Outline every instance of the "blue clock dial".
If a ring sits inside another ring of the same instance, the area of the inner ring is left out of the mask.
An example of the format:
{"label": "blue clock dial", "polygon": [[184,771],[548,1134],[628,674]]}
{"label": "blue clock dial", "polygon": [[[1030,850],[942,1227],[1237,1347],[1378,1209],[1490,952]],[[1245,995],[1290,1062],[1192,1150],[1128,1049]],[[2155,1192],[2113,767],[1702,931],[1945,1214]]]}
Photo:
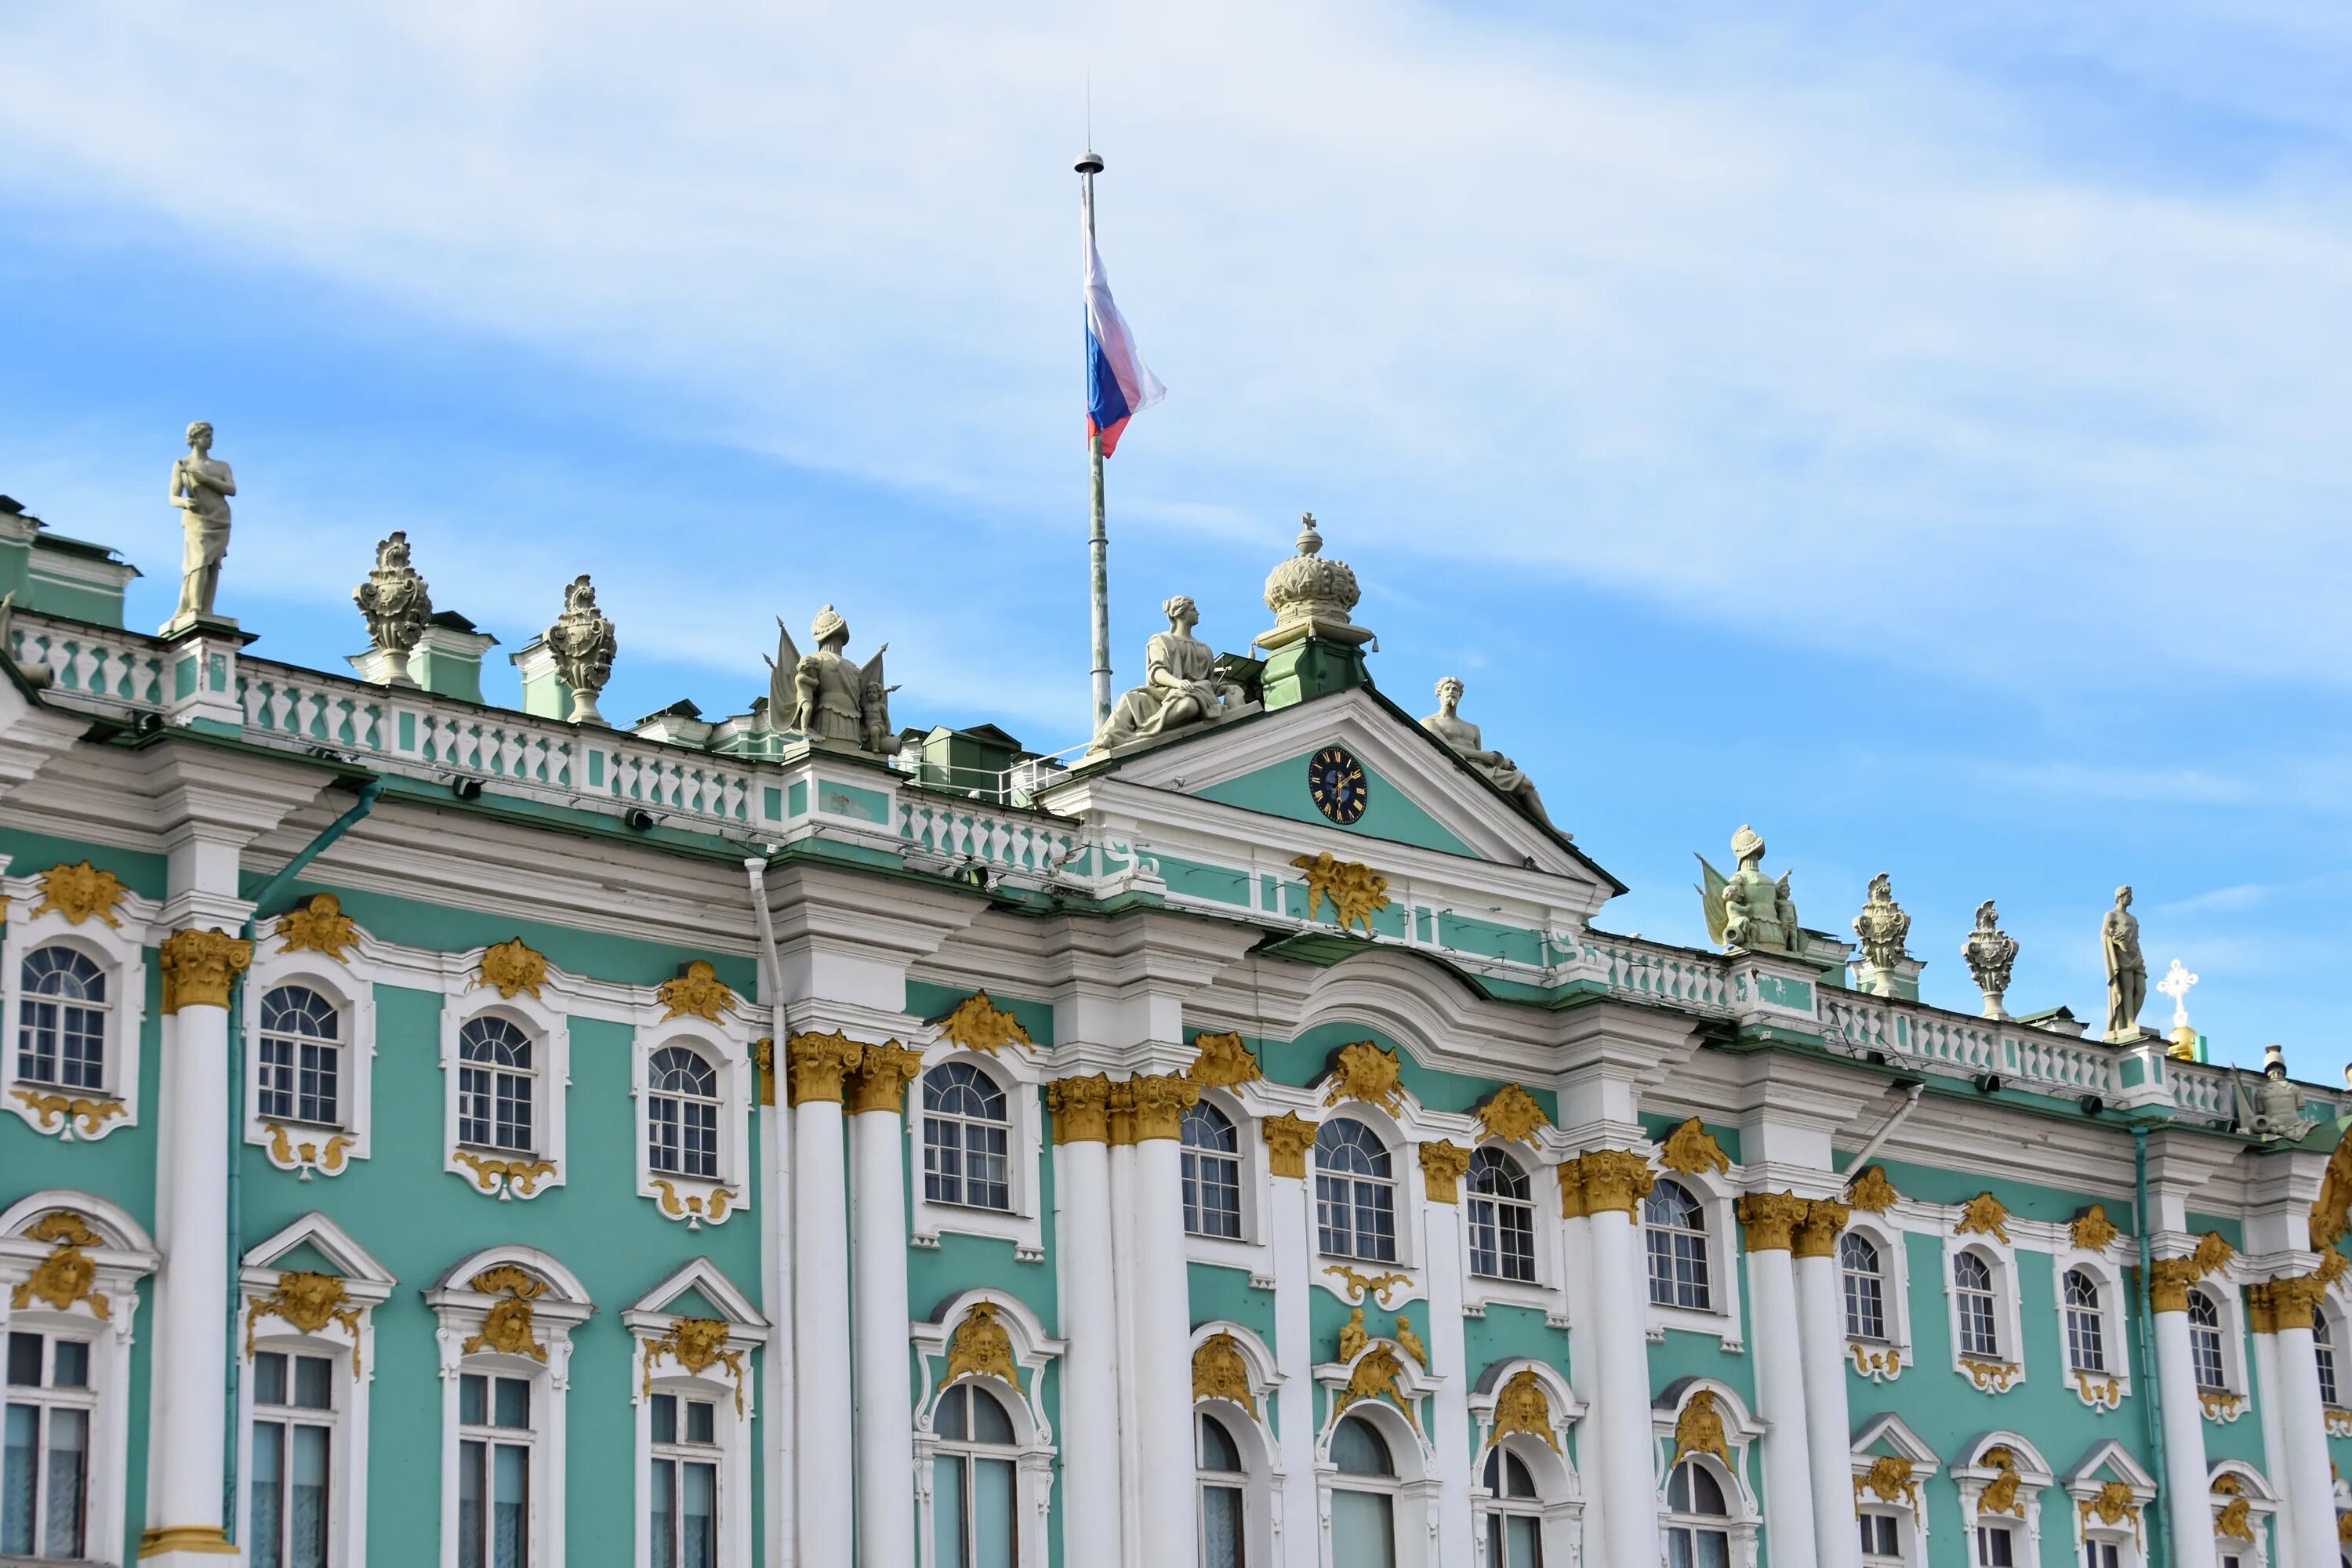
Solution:
{"label": "blue clock dial", "polygon": [[1320,813],[1336,824],[1349,826],[1361,818],[1369,804],[1369,778],[1362,765],[1344,747],[1333,746],[1321,749],[1309,760],[1308,779],[1311,798]]}

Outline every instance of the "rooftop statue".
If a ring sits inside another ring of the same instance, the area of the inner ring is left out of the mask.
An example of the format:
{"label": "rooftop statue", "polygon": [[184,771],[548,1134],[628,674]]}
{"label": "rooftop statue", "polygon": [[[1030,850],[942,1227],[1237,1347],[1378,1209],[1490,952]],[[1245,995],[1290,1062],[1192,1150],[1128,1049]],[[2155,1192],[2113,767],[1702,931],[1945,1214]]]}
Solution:
{"label": "rooftop statue", "polygon": [[899,739],[889,720],[884,644],[862,668],[843,654],[852,634],[845,618],[828,604],[814,620],[810,632],[817,651],[802,656],[781,618],[778,622],[778,654],[770,662],[772,670],[769,710],[772,721],[815,740],[848,745],[885,757],[899,751]]}
{"label": "rooftop statue", "polygon": [[1730,841],[1736,858],[1736,870],[1727,879],[1700,855],[1705,880],[1701,892],[1709,937],[1715,942],[1738,948],[1801,953],[1805,948],[1790,889],[1790,873],[1784,873],[1776,882],[1762,872],[1759,866],[1766,851],[1765,841],[1745,824]]}
{"label": "rooftop statue", "polygon": [[2104,918],[2102,942],[2108,987],[2107,1040],[2114,1044],[2138,1038],[2138,1017],[2147,992],[2147,974],[2140,946],[2138,922],[2128,911],[2133,899],[2132,888],[2125,886],[2116,889],[2115,908]]}
{"label": "rooftop statue", "polygon": [[1196,605],[1190,596],[1179,595],[1162,605],[1170,628],[1150,637],[1147,646],[1145,683],[1123,694],[1089,749],[1089,754],[1103,753],[1134,742],[1221,720],[1245,699],[1241,688],[1214,676],[1215,652],[1192,634],[1200,618]]}
{"label": "rooftop statue", "polygon": [[1864,908],[1853,923],[1866,962],[1876,971],[1892,971],[1906,956],[1905,945],[1913,918],[1895,901],[1891,889],[1891,875],[1882,872],[1872,879]]}
{"label": "rooftop statue", "polygon": [[1552,825],[1531,780],[1505,754],[1483,749],[1480,727],[1460,718],[1457,710],[1465,688],[1461,679],[1450,676],[1441,679],[1434,689],[1440,703],[1439,711],[1420,720],[1423,727],[1440,740],[1538,821],[1549,826]]}
{"label": "rooftop statue", "polygon": [[594,591],[589,575],[583,574],[565,589],[565,611],[544,635],[544,644],[554,659],[557,676],[574,693],[571,722],[600,724],[606,723],[594,700],[607,682],[617,646],[614,625],[596,606]]}
{"label": "rooftop statue", "polygon": [[2004,1021],[2008,1016],[2003,1002],[2019,947],[2015,939],[1998,928],[1998,915],[1994,900],[1987,900],[1976,910],[1975,926],[1963,946],[1962,954],[1984,997],[1983,1017]]}
{"label": "rooftop statue", "polygon": [[384,654],[382,677],[384,685],[415,686],[407,662],[427,626],[432,610],[427,584],[412,564],[405,531],[396,531],[379,542],[376,565],[354,592],[353,600],[364,617],[374,646]]}
{"label": "rooftop statue", "polygon": [[214,615],[221,565],[225,558],[231,531],[231,512],[226,498],[236,494],[231,466],[210,456],[215,433],[210,423],[199,419],[187,426],[186,438],[191,453],[174,460],[171,483],[172,503],[182,510],[184,537],[182,589],[173,625]]}
{"label": "rooftop statue", "polygon": [[2301,1092],[2290,1081],[2281,1046],[2273,1043],[2266,1049],[2263,1081],[2250,1100],[2241,1084],[2236,1090],[2242,1129],[2263,1142],[2299,1141],[2317,1123],[2305,1115]]}

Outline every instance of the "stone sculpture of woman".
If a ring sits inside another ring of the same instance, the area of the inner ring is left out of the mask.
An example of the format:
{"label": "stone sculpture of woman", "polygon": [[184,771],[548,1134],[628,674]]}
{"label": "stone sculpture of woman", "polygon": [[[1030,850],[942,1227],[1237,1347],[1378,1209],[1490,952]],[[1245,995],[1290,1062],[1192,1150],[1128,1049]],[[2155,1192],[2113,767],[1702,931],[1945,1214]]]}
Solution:
{"label": "stone sculpture of woman", "polygon": [[2103,921],[2103,946],[2108,985],[2108,1011],[2106,1037],[2113,1042],[2137,1037],[2139,1014],[2144,1005],[2147,988],[2147,970],[2140,945],[2137,920],[2128,912],[2133,898],[2131,887],[2117,888],[2115,907]]}
{"label": "stone sculpture of woman", "polygon": [[1438,712],[1420,720],[1423,727],[1439,739],[1537,820],[1551,826],[1533,782],[1505,754],[1483,749],[1480,727],[1460,718],[1457,710],[1465,689],[1463,680],[1450,676],[1441,679],[1434,689],[1441,704]]}
{"label": "stone sculpture of woman", "polygon": [[200,419],[187,426],[186,438],[191,453],[175,460],[171,481],[171,501],[183,511],[184,537],[182,590],[173,623],[214,616],[219,576],[230,537],[231,519],[227,497],[236,494],[231,466],[210,456],[215,433],[210,423]]}
{"label": "stone sculpture of woman", "polygon": [[1215,651],[1191,634],[1200,618],[1192,598],[1180,595],[1163,604],[1170,628],[1148,640],[1146,684],[1124,693],[1095,740],[1091,752],[1103,752],[1139,740],[1223,717],[1244,696],[1239,687],[1214,678]]}

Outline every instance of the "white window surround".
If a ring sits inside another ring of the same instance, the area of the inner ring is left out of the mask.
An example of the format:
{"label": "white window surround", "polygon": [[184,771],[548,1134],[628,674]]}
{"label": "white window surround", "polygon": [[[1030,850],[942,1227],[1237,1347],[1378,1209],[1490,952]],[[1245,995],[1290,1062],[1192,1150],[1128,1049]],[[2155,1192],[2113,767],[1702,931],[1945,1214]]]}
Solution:
{"label": "white window surround", "polygon": [[2352,1315],[2348,1315],[2338,1294],[2343,1289],[2341,1282],[2318,1303],[2316,1321],[2325,1322],[2335,1361],[2336,1402],[2325,1407],[2329,1436],[2352,1436],[2352,1408],[2347,1408],[2346,1401],[2352,1400]]}
{"label": "white window surround", "polygon": [[1228,1321],[1211,1321],[1194,1329],[1191,1349],[1196,1354],[1202,1344],[1222,1333],[1231,1337],[1244,1362],[1255,1412],[1227,1397],[1198,1398],[1193,1411],[1213,1413],[1235,1440],[1243,1465],[1244,1501],[1244,1561],[1253,1563],[1279,1562],[1284,1521],[1281,1514],[1285,1476],[1279,1447],[1268,1421],[1283,1378],[1269,1351],[1253,1331]]}
{"label": "white window surround", "polygon": [[1735,1165],[1730,1173],[1661,1171],[1654,1173],[1657,1181],[1673,1180],[1689,1193],[1705,1215],[1710,1305],[1706,1310],[1658,1304],[1649,1300],[1647,1244],[1638,1204],[1635,1215],[1638,1261],[1643,1272],[1641,1289],[1646,1311],[1647,1339],[1654,1343],[1662,1342],[1668,1329],[1715,1335],[1725,1351],[1737,1352],[1743,1350],[1740,1249],[1731,1239],[1740,1235],[1737,1218],[1740,1168]]}
{"label": "white window surround", "polygon": [[[261,1147],[278,1169],[300,1173],[301,1179],[338,1175],[353,1160],[367,1160],[372,1154],[372,1082],[376,1047],[375,985],[397,983],[365,942],[346,951],[343,962],[310,949],[289,951],[274,930],[259,941],[243,987],[246,1142]],[[316,992],[337,1007],[341,1024],[338,1093],[340,1131],[299,1123],[284,1123],[282,1131],[261,1113],[261,1003],[268,991],[294,984]]]}
{"label": "white window surround", "polygon": [[[1316,1440],[1315,1456],[1320,1540],[1317,1559],[1327,1568],[1354,1568],[1333,1559],[1330,1529],[1333,1490],[1360,1485],[1362,1478],[1343,1478],[1330,1454],[1331,1440],[1341,1420],[1360,1417],[1370,1423],[1385,1443],[1397,1471],[1392,1484],[1381,1488],[1392,1497],[1397,1568],[1427,1568],[1433,1559],[1440,1485],[1432,1456],[1420,1435],[1395,1406],[1381,1399],[1366,1398],[1339,1412],[1335,1398],[1332,1412]],[[1409,1357],[1402,1357],[1408,1375],[1418,1369]]]}
{"label": "white window surround", "polygon": [[938,1041],[922,1053],[922,1075],[949,1061],[966,1062],[986,1075],[1005,1095],[1007,1121],[1007,1173],[1010,1207],[1001,1210],[937,1202],[928,1198],[924,1178],[923,1077],[908,1085],[903,1127],[908,1143],[908,1180],[912,1224],[909,1241],[915,1247],[936,1247],[942,1234],[962,1234],[1013,1241],[1020,1261],[1043,1261],[1044,1248],[1041,1206],[1044,1121],[1041,1100],[1047,1077],[1038,1055],[1012,1046],[992,1056]]}
{"label": "white window surround", "polygon": [[[441,1014],[441,1064],[444,1076],[446,1171],[463,1179],[473,1191],[501,1199],[530,1198],[564,1184],[566,1176],[565,1109],[570,1085],[568,1016],[527,992],[505,998],[493,987],[482,986],[446,995]],[[529,1156],[462,1145],[459,1140],[460,1073],[459,1039],[465,1024],[484,1015],[501,1017],[521,1029],[533,1044],[533,1149]],[[500,1173],[500,1164],[524,1168]]]}
{"label": "white window surround", "polygon": [[[2281,1504],[2276,1491],[2258,1470],[2243,1461],[2223,1460],[2211,1467],[2210,1487],[2219,1489],[2226,1478],[2237,1487],[2233,1496],[2214,1491],[2213,1501],[2217,1522],[2216,1545],[2219,1551],[2238,1552],[2248,1564],[2269,1564],[2272,1521]],[[2240,1498],[2247,1503],[2247,1520],[2252,1534],[2251,1545],[2245,1538],[2221,1535],[2218,1528],[2220,1515],[2225,1506]]]}
{"label": "white window surround", "polygon": [[[241,1267],[243,1361],[238,1382],[238,1542],[249,1542],[254,1412],[254,1355],[262,1352],[327,1357],[333,1363],[334,1420],[330,1456],[328,1564],[332,1568],[365,1563],[370,1390],[375,1374],[373,1309],[387,1299],[397,1280],[325,1215],[304,1215],[246,1252]],[[343,1307],[353,1313],[356,1327],[335,1317],[307,1331],[279,1314],[254,1310],[276,1292],[282,1275],[276,1262],[307,1243],[325,1258],[343,1281]]]}
{"label": "white window surround", "polygon": [[1722,1485],[1731,1513],[1722,1523],[1731,1536],[1734,1568],[1756,1568],[1762,1509],[1748,1479],[1754,1446],[1765,1428],[1729,1385],[1708,1378],[1687,1377],[1677,1380],[1662,1392],[1653,1405],[1654,1505],[1662,1518],[1667,1513],[1666,1490],[1676,1461],[1675,1427],[1691,1396],[1703,1389],[1713,1393],[1733,1462],[1726,1467],[1712,1454],[1682,1457],[1703,1463]]}
{"label": "white window surround", "polygon": [[2200,1389],[2200,1402],[2207,1419],[2226,1423],[2234,1422],[2251,1407],[2247,1342],[2248,1333],[2242,1292],[2227,1268],[2190,1288],[2191,1293],[2201,1293],[2213,1301],[2220,1326],[2219,1340],[2227,1398],[2210,1398]]}
{"label": "white window surround", "polygon": [[[1963,1522],[1968,1533],[1963,1562],[1977,1562],[1977,1531],[1980,1522],[2008,1526],[2021,1537],[2018,1556],[2021,1565],[2040,1563],[2043,1494],[2056,1480],[2047,1462],[2032,1444],[2012,1431],[1996,1430],[1978,1438],[1963,1459],[1949,1469],[1959,1494]],[[1982,1506],[1985,1492],[2012,1471],[2018,1479],[2013,1507],[2007,1512],[1986,1511]],[[2008,1451],[2007,1466],[1994,1463],[1988,1458],[2002,1448]]]}
{"label": "white window surround", "polygon": [[[10,1330],[84,1339],[90,1344],[89,1380],[96,1405],[89,1442],[85,1499],[85,1551],[91,1563],[127,1562],[123,1526],[131,1500],[126,1496],[131,1363],[140,1280],[152,1274],[160,1261],[152,1241],[125,1210],[92,1194],[68,1190],[48,1190],[23,1198],[0,1214],[0,1343]],[[60,1211],[76,1215],[100,1243],[77,1249],[97,1268],[91,1291],[107,1301],[107,1315],[100,1318],[90,1297],[70,1301],[63,1307],[35,1294],[21,1307],[11,1306],[14,1295],[59,1247],[60,1240],[35,1238],[26,1233]]]}
{"label": "white window surround", "polygon": [[1550,1440],[1524,1431],[1505,1435],[1501,1444],[1526,1466],[1538,1487],[1541,1510],[1540,1533],[1546,1563],[1574,1565],[1581,1542],[1585,1502],[1580,1476],[1570,1457],[1570,1432],[1586,1412],[1565,1380],[1548,1363],[1525,1358],[1510,1358],[1491,1363],[1477,1378],[1466,1404],[1477,1429],[1472,1472],[1472,1492],[1476,1540],[1482,1551],[1485,1534],[1483,1500],[1489,1496],[1484,1479],[1487,1457],[1495,1446],[1496,1406],[1502,1390],[1526,1371],[1544,1388],[1551,1416]]}
{"label": "white window surround", "polygon": [[[95,912],[77,925],[58,910],[30,914],[44,900],[40,878],[0,878],[9,916],[0,929],[0,1102],[37,1131],[67,1140],[94,1141],[139,1123],[142,1046],[146,1002],[144,948],[167,933],[156,929],[163,906],[126,892],[113,908],[114,926]],[[23,965],[27,953],[52,943],[70,948],[94,963],[107,978],[102,1093],[17,1079],[17,1046],[23,1000]],[[102,1109],[71,1110],[75,1100],[89,1101]]]}
{"label": "white window surround", "polygon": [[[1946,1304],[1953,1371],[1987,1393],[2004,1393],[2026,1381],[2020,1297],[2014,1248],[1991,1236],[1975,1234],[1946,1237],[1943,1249],[1941,1287]],[[1991,1361],[1962,1355],[1958,1298],[1954,1277],[1955,1261],[1963,1253],[1973,1253],[1986,1263],[1990,1273],[1998,1357]]]}
{"label": "white window surround", "polygon": [[1496,1304],[1528,1307],[1555,1317],[1562,1313],[1561,1249],[1558,1239],[1562,1230],[1558,1168],[1528,1145],[1497,1139],[1478,1139],[1473,1131],[1470,1145],[1474,1157],[1481,1150],[1491,1150],[1513,1161],[1528,1177],[1533,1224],[1534,1280],[1520,1282],[1471,1272],[1470,1194],[1466,1172],[1460,1184],[1458,1202],[1464,1206],[1459,1227],[1464,1304],[1479,1309]]}
{"label": "white window surround", "polygon": [[1236,1239],[1185,1234],[1188,1260],[1247,1270],[1255,1279],[1270,1279],[1274,1271],[1272,1249],[1271,1190],[1261,1119],[1292,1109],[1265,1104],[1250,1092],[1256,1085],[1202,1089],[1202,1101],[1213,1105],[1234,1124],[1241,1188],[1240,1211],[1242,1236]]}
{"label": "white window surround", "polygon": [[[1336,1121],[1354,1121],[1364,1126],[1388,1152],[1394,1201],[1395,1259],[1385,1262],[1354,1258],[1321,1251],[1318,1187],[1316,1179],[1321,1173],[1313,1143],[1306,1151],[1306,1180],[1309,1214],[1309,1244],[1315,1262],[1317,1284],[1349,1300],[1352,1289],[1340,1278],[1323,1271],[1332,1268],[1351,1268],[1361,1273],[1404,1272],[1414,1281],[1391,1292],[1391,1298],[1400,1300],[1420,1292],[1423,1227],[1416,1221],[1427,1198],[1417,1151],[1418,1141],[1446,1136],[1442,1132],[1427,1132],[1417,1138],[1409,1123],[1367,1102],[1343,1100],[1317,1117],[1317,1134]],[[1408,1117],[1419,1121],[1409,1104]]]}
{"label": "white window surround", "polygon": [[[771,1327],[751,1300],[707,1258],[697,1258],[675,1272],[620,1315],[633,1340],[630,1398],[634,1408],[635,1558],[637,1568],[650,1565],[652,1413],[649,1394],[668,1394],[715,1404],[719,1451],[718,1562],[746,1564],[755,1559],[751,1517],[757,1449],[753,1437],[757,1384],[753,1352],[769,1342]],[[678,1358],[671,1335],[680,1319],[668,1309],[688,1289],[698,1289],[729,1325],[723,1354],[697,1370]]]}
{"label": "white window surround", "polygon": [[[2082,1401],[2095,1408],[2112,1409],[2133,1391],[2131,1297],[2124,1268],[2102,1253],[2069,1247],[2057,1251],[2053,1261],[2053,1310],[2057,1314],[2059,1354],[2065,1381]],[[2079,1373],[2072,1362],[2067,1332],[2066,1275],[2076,1268],[2090,1276],[2098,1285],[2105,1371],[2103,1375]]]}
{"label": "white window surround", "polygon": [[[992,1289],[963,1291],[941,1303],[935,1319],[913,1321],[908,1329],[919,1368],[919,1407],[915,1413],[916,1492],[919,1568],[935,1568],[936,1531],[933,1514],[932,1461],[940,1447],[933,1422],[941,1395],[960,1382],[983,1384],[1011,1414],[1015,1428],[1017,1562],[1024,1565],[1045,1563],[1055,1459],[1054,1431],[1043,1414],[1041,1391],[1046,1368],[1066,1350],[1066,1342],[1046,1336],[1034,1312],[1011,1295]],[[973,1305],[983,1300],[995,1307],[995,1321],[1005,1330],[1023,1384],[1018,1389],[995,1377],[945,1378],[950,1342]]]}
{"label": "white window surround", "polygon": [[[455,1565],[458,1531],[460,1377],[470,1373],[523,1379],[533,1384],[529,1528],[531,1563],[564,1563],[566,1410],[572,1331],[590,1318],[594,1309],[576,1277],[547,1254],[521,1246],[499,1246],[471,1254],[452,1267],[424,1294],[436,1317],[442,1395],[440,1563],[446,1568]],[[530,1300],[532,1337],[547,1357],[543,1363],[530,1353],[504,1353],[484,1346],[468,1352],[465,1342],[482,1334],[491,1310],[514,1298],[511,1293],[488,1294],[474,1289],[473,1280],[501,1266],[515,1268],[540,1282],[544,1289]]]}
{"label": "white window surround", "polygon": [[[738,1020],[721,1024],[690,1015],[664,1020],[660,1005],[642,1007],[631,1046],[632,1125],[638,1194],[654,1202],[656,1211],[698,1231],[703,1223],[719,1224],[751,1204],[754,1183],[751,1163],[750,1113],[757,1096],[756,1070],[751,1053],[756,1033]],[[716,1073],[718,1094],[718,1176],[710,1179],[652,1169],[647,1126],[651,1060],[656,1053],[671,1046],[689,1049],[703,1059]]]}
{"label": "white window surround", "polygon": [[[2152,1478],[2118,1442],[2110,1438],[2096,1445],[2062,1482],[2074,1505],[2069,1510],[2074,1521],[2074,1553],[2079,1562],[2088,1541],[2096,1540],[2116,1544],[2123,1568],[2139,1568],[2146,1559],[2146,1512],[2153,1503],[2158,1490]],[[2099,1497],[2110,1480],[2121,1481],[2130,1491],[2136,1514],[2110,1525],[2084,1506]]]}
{"label": "white window surround", "polygon": [[[1882,1307],[1886,1338],[1875,1341],[1848,1337],[1849,1362],[1857,1373],[1877,1383],[1893,1381],[1915,1363],[1906,1233],[1886,1218],[1856,1210],[1849,1222],[1846,1234],[1864,1236],[1878,1250],[1882,1284]],[[1839,1258],[1838,1299],[1841,1314],[1844,1310],[1845,1273],[1842,1253]]]}
{"label": "white window surround", "polygon": [[[1934,1450],[1898,1416],[1889,1414],[1879,1416],[1864,1427],[1852,1447],[1850,1459],[1858,1513],[1869,1511],[1896,1516],[1899,1559],[1908,1568],[1929,1568],[1928,1541],[1930,1520],[1926,1502],[1929,1483],[1942,1467]],[[1907,1461],[1911,1469],[1906,1496],[1889,1499],[1867,1485],[1873,1468],[1883,1455],[1872,1450],[1892,1450],[1887,1456]]]}

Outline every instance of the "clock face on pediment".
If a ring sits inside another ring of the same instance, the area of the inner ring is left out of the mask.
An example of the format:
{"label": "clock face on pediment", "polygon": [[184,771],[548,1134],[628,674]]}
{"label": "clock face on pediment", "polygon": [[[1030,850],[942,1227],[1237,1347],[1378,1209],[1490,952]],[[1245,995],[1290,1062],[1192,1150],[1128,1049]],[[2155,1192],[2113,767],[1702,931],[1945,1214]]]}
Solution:
{"label": "clock face on pediment", "polygon": [[1369,779],[1365,769],[1349,751],[1340,746],[1326,746],[1313,754],[1308,763],[1308,783],[1312,801],[1324,816],[1335,824],[1350,826],[1362,817],[1369,803]]}

